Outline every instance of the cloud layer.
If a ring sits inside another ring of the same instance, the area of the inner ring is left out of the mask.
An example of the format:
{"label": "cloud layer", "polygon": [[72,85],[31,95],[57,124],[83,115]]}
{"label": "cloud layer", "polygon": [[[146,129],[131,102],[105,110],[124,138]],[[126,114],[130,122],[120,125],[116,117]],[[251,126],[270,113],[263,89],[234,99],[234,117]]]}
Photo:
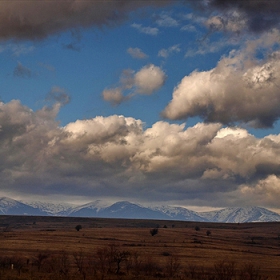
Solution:
{"label": "cloud layer", "polygon": [[[25,194],[56,193],[90,196],[115,196],[132,197],[167,200],[186,201],[200,205],[222,205],[236,203],[242,205],[241,193],[251,197],[251,201],[262,196],[263,204],[276,206],[278,202],[277,196],[273,196],[280,174],[280,135],[271,135],[261,139],[256,138],[243,129],[233,128],[222,128],[220,124],[200,124],[187,128],[183,125],[171,124],[161,121],[156,123],[150,128],[145,129],[141,120],[116,115],[76,121],[61,128],[55,120],[60,104],[55,104],[51,107],[34,112],[18,101],[14,100],[6,104],[0,103],[1,142],[0,147],[0,174],[2,191],[23,193]],[[209,196],[216,196],[214,201],[209,200]],[[225,198],[230,194],[230,199]]]}

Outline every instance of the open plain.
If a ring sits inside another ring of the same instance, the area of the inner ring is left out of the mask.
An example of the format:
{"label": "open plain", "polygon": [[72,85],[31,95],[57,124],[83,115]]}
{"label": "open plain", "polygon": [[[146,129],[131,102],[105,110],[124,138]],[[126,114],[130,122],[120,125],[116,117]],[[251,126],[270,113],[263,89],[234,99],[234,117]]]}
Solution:
{"label": "open plain", "polygon": [[[241,279],[280,279],[280,223],[264,223],[228,224],[169,221],[80,218],[16,216],[0,216],[0,279],[53,279],[90,279],[155,279],[159,278],[172,279],[215,279],[220,280]],[[155,228],[154,235],[150,233]]]}

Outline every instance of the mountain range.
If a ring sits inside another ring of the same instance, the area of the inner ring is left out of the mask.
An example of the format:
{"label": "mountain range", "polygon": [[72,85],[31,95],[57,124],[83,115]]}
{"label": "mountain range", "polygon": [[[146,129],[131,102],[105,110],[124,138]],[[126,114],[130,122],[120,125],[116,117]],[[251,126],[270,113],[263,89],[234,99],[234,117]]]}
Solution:
{"label": "mountain range", "polygon": [[45,216],[57,216],[80,217],[118,218],[137,219],[175,220],[188,221],[209,222],[232,223],[265,222],[271,222],[280,221],[280,215],[264,208],[258,207],[235,207],[227,208],[215,211],[205,212],[197,212],[189,210],[183,207],[165,206],[146,207],[139,204],[133,203],[126,201],[120,201],[106,207],[103,202],[99,200],[78,206],[74,206],[70,204],[57,204],[41,202],[24,202],[5,197],[1,197],[0,200],[0,215],[22,215]]}

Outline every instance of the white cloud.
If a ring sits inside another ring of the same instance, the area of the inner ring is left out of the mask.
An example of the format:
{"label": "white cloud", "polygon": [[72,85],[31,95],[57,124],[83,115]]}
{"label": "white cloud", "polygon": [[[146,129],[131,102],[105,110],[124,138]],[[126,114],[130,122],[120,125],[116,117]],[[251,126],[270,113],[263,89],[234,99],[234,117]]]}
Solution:
{"label": "white cloud", "polygon": [[142,24],[137,24],[135,23],[131,25],[132,27],[136,29],[141,33],[143,33],[149,35],[154,36],[158,35],[159,31],[159,29],[154,27],[143,27]]}
{"label": "white cloud", "polygon": [[141,49],[137,48],[128,48],[127,52],[134,58],[140,59],[144,59],[148,58],[148,54],[147,56]]}
{"label": "white cloud", "polygon": [[234,12],[228,12],[228,13],[224,15],[220,15],[211,17],[205,21],[205,25],[210,29],[214,31],[223,31],[227,32],[240,33],[246,29],[247,22],[246,21],[242,14],[241,14],[236,11],[232,11]]}
{"label": "white cloud", "polygon": [[59,107],[43,108],[35,112],[24,106],[18,101],[14,100],[6,104],[0,103],[1,144],[0,142],[0,175],[2,192],[16,192],[20,195],[60,194],[84,195],[85,197],[102,196],[111,197],[118,196],[147,199],[147,190],[149,190],[149,200],[182,200],[187,203],[206,206],[245,205],[248,198],[252,204],[262,202],[263,206],[271,207],[279,204],[279,192],[278,188],[280,172],[280,135],[271,135],[259,140],[241,128],[225,128],[218,124],[209,124],[199,123],[192,127],[160,121],[145,130],[143,121],[116,115],[75,121],[61,128],[56,120]]}
{"label": "white cloud", "polygon": [[280,184],[280,180],[279,176],[274,175],[270,175],[265,178],[266,179],[260,180],[256,183],[248,185],[244,184],[239,187],[238,191],[245,201],[248,200],[254,201],[255,204],[273,207],[278,208],[279,206],[276,199],[280,197],[280,190],[279,186]]}
{"label": "white cloud", "polygon": [[138,93],[143,94],[151,94],[153,93],[162,87],[165,81],[166,77],[165,73],[163,72],[161,68],[152,64],[144,67],[139,71],[135,74],[134,78],[135,80],[135,86]]}
{"label": "white cloud", "polygon": [[103,98],[105,101],[109,101],[112,105],[118,105],[125,100],[126,100],[126,97],[123,95],[122,90],[123,89],[117,88],[113,88],[111,89],[105,89],[102,93]]}
{"label": "white cloud", "polygon": [[280,80],[278,73],[280,70],[280,57],[276,51],[265,59],[261,60],[256,59],[253,52],[257,47],[271,45],[280,37],[277,31],[258,39],[258,43],[253,41],[248,43],[246,48],[239,52],[233,52],[227,57],[222,57],[216,67],[208,71],[201,72],[195,71],[183,78],[181,82],[174,90],[172,99],[163,112],[164,117],[174,120],[177,119],[184,119],[190,117],[199,116],[208,122],[220,122],[224,124],[228,124],[236,122],[246,123],[254,127],[271,127],[280,116],[280,94],[279,90]]}
{"label": "white cloud", "polygon": [[174,53],[179,53],[181,51],[180,46],[179,44],[175,45],[174,45],[166,49],[162,49],[158,52],[158,56],[165,58],[166,58],[170,55]]}
{"label": "white cloud", "polygon": [[180,30],[182,31],[193,32],[197,32],[197,30],[195,26],[190,24],[188,24],[183,26],[182,26]]}
{"label": "white cloud", "polygon": [[[118,105],[122,102],[129,99],[136,94],[141,94],[148,95],[152,94],[158,90],[163,86],[166,79],[166,76],[163,70],[159,67],[152,64],[145,66],[136,73],[129,69],[124,70],[120,79],[120,86],[116,88],[105,89],[102,94],[104,100],[110,102],[114,105]],[[128,95],[124,95],[124,91],[129,90],[131,91]]]}
{"label": "white cloud", "polygon": [[161,27],[177,27],[179,25],[178,21],[173,18],[172,17],[168,15],[163,13],[159,17],[156,21],[157,24]]}

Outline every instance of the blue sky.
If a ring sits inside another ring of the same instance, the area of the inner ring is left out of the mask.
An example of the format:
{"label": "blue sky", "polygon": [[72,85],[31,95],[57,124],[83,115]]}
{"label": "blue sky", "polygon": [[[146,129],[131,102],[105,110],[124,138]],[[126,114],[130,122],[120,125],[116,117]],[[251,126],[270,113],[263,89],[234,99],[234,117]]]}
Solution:
{"label": "blue sky", "polygon": [[277,209],[280,195],[280,141],[278,120],[280,115],[280,89],[279,20],[280,6],[276,0],[268,4],[264,1],[208,1],[123,1],[122,6],[119,1],[43,1],[1,1],[0,6],[0,25],[1,97],[0,119],[2,144],[0,148],[1,184],[0,195],[21,199],[62,200],[66,202],[76,201],[109,200],[127,200],[144,203],[165,203],[195,208],[257,205]]}

